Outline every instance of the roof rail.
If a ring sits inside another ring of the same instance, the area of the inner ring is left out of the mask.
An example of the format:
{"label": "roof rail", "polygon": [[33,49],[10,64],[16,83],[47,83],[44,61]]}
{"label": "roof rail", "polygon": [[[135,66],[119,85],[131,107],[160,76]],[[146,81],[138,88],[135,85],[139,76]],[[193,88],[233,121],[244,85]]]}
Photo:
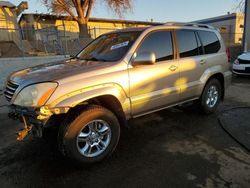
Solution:
{"label": "roof rail", "polygon": [[195,27],[204,28],[211,29],[215,29],[213,26],[205,24],[201,24],[192,22],[186,22],[188,23],[182,22],[168,22],[163,25],[176,26],[186,26]]}

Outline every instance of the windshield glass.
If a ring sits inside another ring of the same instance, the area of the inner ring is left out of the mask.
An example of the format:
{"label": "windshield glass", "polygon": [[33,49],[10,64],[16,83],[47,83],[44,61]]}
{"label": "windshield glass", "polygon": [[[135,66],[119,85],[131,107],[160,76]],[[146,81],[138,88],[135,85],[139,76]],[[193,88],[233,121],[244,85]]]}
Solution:
{"label": "windshield glass", "polygon": [[121,59],[124,56],[141,33],[140,31],[134,31],[132,32],[127,32],[113,33],[100,36],[89,45],[81,52],[79,54],[77,57],[80,59],[96,61],[117,61]]}

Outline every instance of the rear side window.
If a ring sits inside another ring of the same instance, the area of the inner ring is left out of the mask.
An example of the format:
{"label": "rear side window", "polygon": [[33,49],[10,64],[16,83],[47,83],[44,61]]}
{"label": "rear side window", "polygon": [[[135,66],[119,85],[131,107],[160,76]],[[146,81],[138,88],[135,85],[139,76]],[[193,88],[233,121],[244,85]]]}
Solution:
{"label": "rear side window", "polygon": [[139,54],[145,52],[151,52],[155,53],[156,57],[156,62],[158,62],[168,60],[172,60],[174,57],[172,43],[171,31],[159,31],[157,32],[152,33],[145,38],[137,52],[137,54]]}
{"label": "rear side window", "polygon": [[216,53],[220,50],[221,47],[220,42],[218,38],[214,32],[206,31],[198,31],[199,36],[201,40],[202,44],[204,47],[205,54],[209,54]]}
{"label": "rear side window", "polygon": [[196,36],[194,32],[195,31],[183,30],[178,30],[177,32],[176,30],[176,35],[179,48],[179,52],[180,58],[182,58],[194,56],[199,55],[199,48],[197,42]]}

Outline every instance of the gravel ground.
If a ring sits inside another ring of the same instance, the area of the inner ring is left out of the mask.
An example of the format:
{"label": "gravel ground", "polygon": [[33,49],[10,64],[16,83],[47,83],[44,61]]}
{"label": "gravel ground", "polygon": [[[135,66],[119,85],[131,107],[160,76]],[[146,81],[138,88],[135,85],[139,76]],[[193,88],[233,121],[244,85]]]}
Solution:
{"label": "gravel ground", "polygon": [[6,109],[0,109],[0,184],[2,188],[9,187],[98,187],[250,187],[250,157],[249,152],[244,149],[227,134],[223,130],[218,123],[217,117],[222,111],[238,106],[250,106],[250,77],[236,77],[227,92],[225,100],[214,114],[207,116],[202,115],[193,107],[172,108],[130,121],[130,129],[126,131],[123,135],[116,151],[111,158],[100,163],[92,166],[82,168],[74,166],[68,161],[62,158],[56,150],[56,146],[40,139],[27,138],[24,142],[15,142],[15,131],[20,128],[20,124],[7,118]]}

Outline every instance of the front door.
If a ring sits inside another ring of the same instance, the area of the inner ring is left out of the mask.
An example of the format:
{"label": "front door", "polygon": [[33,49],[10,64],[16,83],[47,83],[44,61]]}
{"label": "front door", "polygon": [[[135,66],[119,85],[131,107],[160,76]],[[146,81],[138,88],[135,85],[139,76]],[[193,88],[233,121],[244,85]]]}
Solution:
{"label": "front door", "polygon": [[179,67],[178,63],[175,59],[172,36],[171,31],[156,31],[146,36],[141,44],[135,53],[138,54],[146,52],[151,52],[155,53],[156,57],[156,63],[152,65],[143,65],[135,67],[129,66],[130,92],[130,97],[132,105],[132,115],[134,116],[141,115],[150,111],[153,111],[173,104],[179,102],[179,95],[180,89],[178,84],[179,76]]}

